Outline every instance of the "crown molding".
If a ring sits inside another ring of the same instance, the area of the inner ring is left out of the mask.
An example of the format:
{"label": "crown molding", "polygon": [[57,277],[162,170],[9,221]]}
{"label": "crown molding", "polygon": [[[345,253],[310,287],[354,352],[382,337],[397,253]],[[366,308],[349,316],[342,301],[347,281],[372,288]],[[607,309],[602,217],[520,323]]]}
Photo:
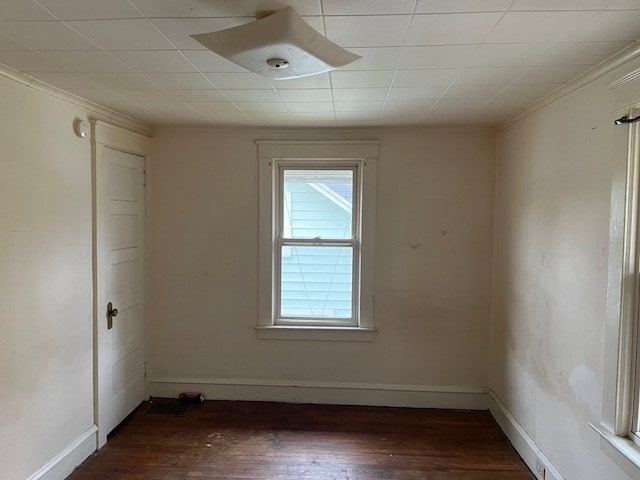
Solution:
{"label": "crown molding", "polygon": [[[563,86],[555,90],[546,96],[517,112],[499,124],[498,129],[500,131],[507,129],[520,121],[550,104],[566,96],[584,86],[611,72],[634,59],[640,57],[640,41],[631,45],[617,54],[590,69]],[[639,75],[634,71],[609,84],[611,87],[618,83],[624,83]]]}
{"label": "crown molding", "polygon": [[145,136],[150,136],[151,132],[151,125],[141,122],[123,114],[117,112],[108,108],[81,98],[45,83],[29,75],[19,72],[4,65],[0,64],[0,75],[23,85],[50,96],[67,102],[91,112],[91,116],[128,129]]}

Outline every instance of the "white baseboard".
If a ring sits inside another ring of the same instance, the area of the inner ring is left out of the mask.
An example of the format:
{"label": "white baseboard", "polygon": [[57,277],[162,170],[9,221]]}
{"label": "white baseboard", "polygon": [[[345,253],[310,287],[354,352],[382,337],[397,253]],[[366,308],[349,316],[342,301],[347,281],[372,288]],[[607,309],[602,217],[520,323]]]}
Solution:
{"label": "white baseboard", "polygon": [[277,402],[404,407],[482,410],[489,410],[489,398],[487,389],[482,387],[454,386],[433,386],[355,383],[325,382],[303,382],[274,380],[228,379],[160,378],[150,379],[148,386],[148,395],[160,397],[176,397],[181,391],[196,391],[204,393],[207,399],[220,400],[272,401]]}
{"label": "white baseboard", "polygon": [[32,475],[27,480],[63,480],[69,476],[73,470],[91,455],[96,450],[97,440],[96,441],[97,426],[93,425],[83,433],[75,440]]}
{"label": "white baseboard", "polygon": [[515,418],[508,410],[493,390],[489,390],[489,409],[492,415],[511,442],[518,453],[533,473],[539,479],[543,479],[536,471],[536,462],[539,461],[544,467],[546,471],[545,480],[565,480],[546,456]]}

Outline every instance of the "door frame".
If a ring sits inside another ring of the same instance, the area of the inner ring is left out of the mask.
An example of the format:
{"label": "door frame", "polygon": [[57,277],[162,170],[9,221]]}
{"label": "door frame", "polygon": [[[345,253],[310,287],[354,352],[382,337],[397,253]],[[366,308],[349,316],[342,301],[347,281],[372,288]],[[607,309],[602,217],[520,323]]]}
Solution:
{"label": "door frame", "polygon": [[[96,165],[101,161],[105,148],[113,149],[143,157],[145,172],[148,167],[148,162],[151,143],[151,138],[105,122],[100,120],[90,118],[91,130],[92,184],[92,254],[93,290],[93,389],[94,399],[94,424],[98,427],[96,449],[101,448],[106,442],[107,433],[100,417],[101,406],[104,402],[102,390],[100,386],[100,350],[105,343],[106,330],[100,327],[106,325],[106,320],[101,313],[104,309],[98,303],[99,294],[98,289],[98,263],[101,256],[98,251],[97,229],[98,225],[97,198],[97,184]],[[146,294],[143,306],[146,313]],[[145,188],[145,206],[147,198],[147,192]],[[147,389],[145,384],[145,398]],[[145,362],[146,360],[146,347],[145,349]]]}

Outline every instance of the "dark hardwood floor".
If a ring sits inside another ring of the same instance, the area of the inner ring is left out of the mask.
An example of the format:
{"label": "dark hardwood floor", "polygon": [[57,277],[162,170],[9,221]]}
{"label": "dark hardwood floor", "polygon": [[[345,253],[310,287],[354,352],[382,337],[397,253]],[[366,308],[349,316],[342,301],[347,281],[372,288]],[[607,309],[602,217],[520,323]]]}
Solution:
{"label": "dark hardwood floor", "polygon": [[70,476],[70,480],[152,480],[213,479],[348,480],[415,480],[535,480],[488,412],[289,404],[250,402],[208,401],[201,405],[191,406],[184,416],[153,415],[144,413],[149,404],[142,404],[110,437],[106,446],[88,460]]}

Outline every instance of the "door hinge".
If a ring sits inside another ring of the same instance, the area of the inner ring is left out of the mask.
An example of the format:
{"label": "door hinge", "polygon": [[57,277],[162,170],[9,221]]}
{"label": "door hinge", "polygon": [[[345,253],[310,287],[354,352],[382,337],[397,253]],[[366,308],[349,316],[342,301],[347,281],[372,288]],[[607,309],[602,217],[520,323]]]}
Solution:
{"label": "door hinge", "polygon": [[146,170],[147,169],[143,170],[143,187],[146,187],[147,181],[147,174]]}

